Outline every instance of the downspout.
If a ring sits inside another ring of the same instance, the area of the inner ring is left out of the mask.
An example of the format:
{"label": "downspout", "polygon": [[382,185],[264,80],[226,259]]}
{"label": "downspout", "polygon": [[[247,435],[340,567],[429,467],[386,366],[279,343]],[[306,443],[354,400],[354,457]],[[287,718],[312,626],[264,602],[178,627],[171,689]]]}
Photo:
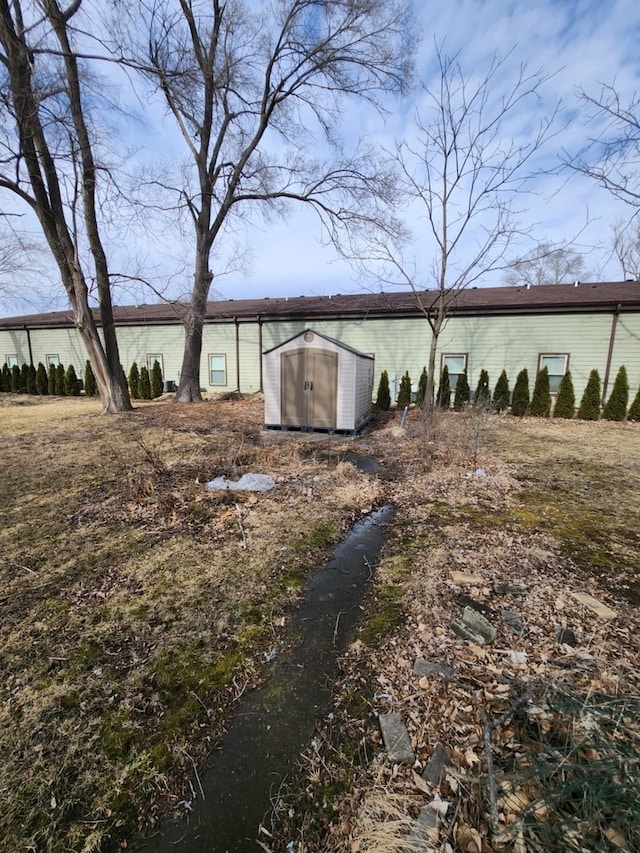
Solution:
{"label": "downspout", "polygon": [[235,339],[236,361],[236,370],[237,390],[240,394],[240,355],[239,332],[239,324],[237,316],[234,317],[235,331]]}
{"label": "downspout", "polygon": [[259,390],[262,394],[263,390],[263,368],[262,355],[263,349],[262,320],[259,314],[257,318],[258,323],[259,341],[259,350],[258,354],[259,362]]}
{"label": "downspout", "polygon": [[33,361],[32,344],[31,342],[30,331],[27,325],[24,325],[24,330],[26,333],[29,355],[29,360],[30,366],[34,366]]}
{"label": "downspout", "polygon": [[609,345],[605,372],[602,391],[602,404],[606,400],[612,360],[618,319],[622,305],[618,303],[614,311],[612,321]]}

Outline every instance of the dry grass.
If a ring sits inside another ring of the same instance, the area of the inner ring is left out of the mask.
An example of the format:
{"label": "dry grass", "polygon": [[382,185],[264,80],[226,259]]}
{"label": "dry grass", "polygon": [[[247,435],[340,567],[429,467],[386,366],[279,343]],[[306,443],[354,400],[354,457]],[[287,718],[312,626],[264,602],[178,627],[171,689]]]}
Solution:
{"label": "dry grass", "polygon": [[[281,634],[287,607],[296,598],[308,572],[357,516],[377,501],[378,486],[351,466],[319,462],[303,437],[273,444],[260,442],[260,400],[220,401],[187,408],[165,403],[138,407],[133,414],[100,417],[98,404],[82,399],[53,401],[4,396],[0,410],[0,455],[3,461],[3,487],[0,499],[0,666],[3,678],[0,712],[0,850],[105,851],[182,800],[192,763],[209,751],[236,696],[259,678],[260,651]],[[221,473],[235,479],[248,470],[272,475],[278,484],[271,493],[258,495],[206,491],[204,483]]]}

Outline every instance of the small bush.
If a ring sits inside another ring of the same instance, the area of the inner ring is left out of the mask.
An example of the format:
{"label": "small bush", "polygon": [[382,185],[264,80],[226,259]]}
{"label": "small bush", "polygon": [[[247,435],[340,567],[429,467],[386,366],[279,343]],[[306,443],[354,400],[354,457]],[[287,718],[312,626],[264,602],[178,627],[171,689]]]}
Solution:
{"label": "small bush", "polygon": [[575,415],[575,395],[571,372],[567,371],[562,378],[559,387],[553,414],[557,418],[572,419]]}
{"label": "small bush", "polygon": [[63,397],[66,393],[65,382],[65,369],[63,364],[58,364],[55,369],[55,394]]}
{"label": "small bush", "polygon": [[151,386],[149,372],[147,366],[143,365],[140,370],[138,385],[138,398],[147,400],[151,398]]}
{"label": "small bush", "polygon": [[397,401],[398,408],[403,409],[411,404],[411,379],[407,370],[401,379]]}
{"label": "small bush", "polygon": [[510,401],[510,392],[506,370],[503,369],[496,384],[493,395],[492,404],[494,410],[500,412],[508,409]]}
{"label": "small bush", "polygon": [[97,396],[97,383],[89,360],[87,359],[85,364],[84,377],[84,389],[87,396]]}
{"label": "small bush", "polygon": [[137,399],[139,395],[139,389],[140,373],[136,362],[134,361],[130,368],[128,380],[130,395],[133,399]]}
{"label": "small bush", "polygon": [[439,385],[436,400],[438,407],[448,410],[450,407],[450,403],[451,391],[448,366],[445,364],[442,371],[440,384]]}
{"label": "small bush", "polygon": [[20,371],[20,386],[19,390],[23,391],[27,391],[28,387],[29,379],[29,366],[26,362],[21,365]]}
{"label": "small bush", "polygon": [[599,420],[601,411],[601,384],[598,371],[594,369],[591,372],[578,410],[577,417],[583,420]]}
{"label": "small bush", "polygon": [[38,365],[36,375],[36,393],[40,395],[48,395],[48,378],[46,369],[43,363],[41,361]]}
{"label": "small bush", "polygon": [[11,392],[11,371],[7,363],[5,362],[2,368],[2,387],[3,391],[7,392]]}
{"label": "small bush", "polygon": [[549,417],[551,410],[551,402],[550,385],[548,369],[545,365],[537,374],[529,411],[532,416],[537,417]]}
{"label": "small bush", "polygon": [[622,421],[626,418],[629,396],[629,386],[626,368],[623,364],[618,371],[611,394],[604,408],[602,415],[604,419],[615,421]]}
{"label": "small bush", "polygon": [[155,359],[152,367],[150,382],[151,380],[151,397],[154,399],[162,395],[163,391],[163,379],[160,365],[158,361]]}
{"label": "small bush", "polygon": [[57,372],[55,364],[50,364],[48,370],[48,395],[56,395],[56,384]]}
{"label": "small bush", "polygon": [[65,373],[64,386],[65,394],[68,396],[79,396],[80,392],[80,385],[73,364],[70,364]]}
{"label": "small bush", "polygon": [[34,395],[36,394],[36,389],[37,371],[34,365],[30,364],[27,369],[27,378],[26,387],[27,393]]}
{"label": "small bush", "polygon": [[474,397],[474,406],[485,410],[490,408],[491,402],[491,394],[489,386],[489,379],[488,372],[482,368]]}
{"label": "small bush", "polygon": [[419,379],[418,388],[416,396],[416,407],[422,407],[424,403],[426,395],[428,376],[426,367],[423,367],[423,370],[421,374]]}
{"label": "small bush", "polygon": [[20,391],[21,385],[21,373],[20,369],[17,365],[13,365],[11,369],[11,391],[15,393]]}
{"label": "small bush", "polygon": [[630,407],[627,415],[627,419],[631,421],[640,421],[640,386],[638,391]]}
{"label": "small bush", "polygon": [[520,417],[526,415],[529,408],[530,397],[529,388],[528,372],[525,367],[518,375],[516,379],[511,406],[511,411],[512,415]]}
{"label": "small bush", "polygon": [[382,372],[378,388],[377,397],[377,404],[378,408],[384,411],[389,410],[391,402],[390,397],[390,393],[388,372],[386,370]]}
{"label": "small bush", "polygon": [[470,401],[470,391],[466,369],[462,374],[459,375],[456,385],[454,397],[454,409],[457,411],[461,411]]}

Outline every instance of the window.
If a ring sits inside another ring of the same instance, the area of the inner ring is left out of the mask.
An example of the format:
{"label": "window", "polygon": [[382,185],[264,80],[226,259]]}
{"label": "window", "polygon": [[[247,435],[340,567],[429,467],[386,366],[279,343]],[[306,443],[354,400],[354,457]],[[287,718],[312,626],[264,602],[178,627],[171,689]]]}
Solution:
{"label": "window", "polygon": [[226,355],[222,354],[209,354],[209,385],[227,385],[226,374]]}
{"label": "window", "polygon": [[542,370],[545,366],[548,369],[550,389],[551,394],[557,394],[561,380],[567,371],[569,362],[569,354],[554,354],[539,354],[538,365],[538,370]]}
{"label": "window", "polygon": [[164,374],[163,353],[148,353],[147,356],[147,367],[151,375],[153,368],[154,361],[158,361],[160,367],[163,378]]}
{"label": "window", "polygon": [[5,359],[8,367],[11,368],[14,366],[19,366],[19,363],[17,354],[7,354]]}
{"label": "window", "polygon": [[46,357],[47,367],[54,366],[58,366],[60,362],[58,354],[47,354]]}
{"label": "window", "polygon": [[451,391],[455,391],[459,375],[464,373],[467,368],[467,353],[457,354],[443,354],[441,361],[441,373],[445,366],[448,368],[449,378],[449,383]]}

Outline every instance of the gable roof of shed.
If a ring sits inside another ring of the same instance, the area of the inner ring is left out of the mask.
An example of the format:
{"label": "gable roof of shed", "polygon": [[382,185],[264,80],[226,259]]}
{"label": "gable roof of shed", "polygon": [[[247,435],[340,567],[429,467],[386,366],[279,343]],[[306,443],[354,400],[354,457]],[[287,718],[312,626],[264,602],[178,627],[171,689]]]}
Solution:
{"label": "gable roof of shed", "polygon": [[334,344],[344,350],[352,353],[356,356],[374,360],[373,356],[367,354],[360,351],[337,339],[310,328],[305,329],[273,347],[268,350],[264,351],[263,355],[267,355],[279,349],[298,338],[303,337],[309,332],[316,336]]}
{"label": "gable roof of shed", "polygon": [[[602,282],[521,287],[497,287],[464,289],[452,295],[448,310],[452,316],[503,314],[577,313],[587,311],[640,310],[640,282]],[[417,296],[425,309],[436,306],[438,290],[415,293],[409,291],[376,293],[364,292],[355,294],[212,301],[207,303],[205,323],[262,321],[267,322],[282,319],[314,320],[356,316],[362,318],[398,316],[415,316],[422,313],[417,303]],[[140,325],[173,325],[180,322],[183,307],[178,302],[147,305],[114,307],[114,318],[117,326]],[[73,327],[72,310],[58,312],[25,315],[0,319],[0,329]],[[99,311],[94,308],[95,322],[100,323]]]}

